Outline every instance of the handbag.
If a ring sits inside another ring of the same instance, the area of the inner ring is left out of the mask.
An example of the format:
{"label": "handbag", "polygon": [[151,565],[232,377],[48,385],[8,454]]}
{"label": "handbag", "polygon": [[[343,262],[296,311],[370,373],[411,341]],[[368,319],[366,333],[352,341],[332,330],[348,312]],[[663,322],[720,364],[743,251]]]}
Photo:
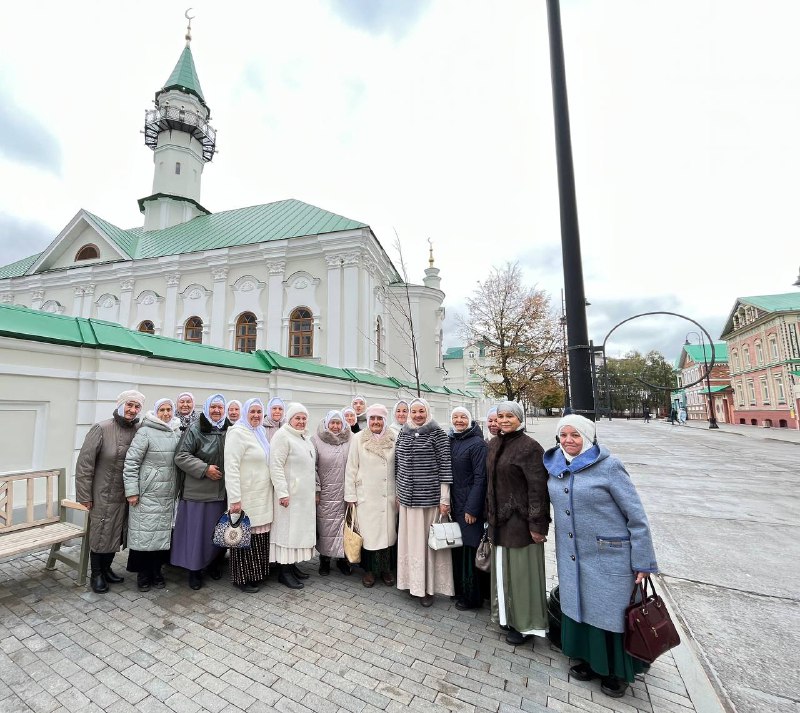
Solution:
{"label": "handbag", "polygon": [[491,566],[492,543],[488,536],[488,523],[484,523],[484,531],[476,551],[475,560],[475,567],[484,572],[490,572]]}
{"label": "handbag", "polygon": [[212,539],[215,545],[222,548],[239,549],[246,549],[250,547],[251,543],[251,526],[249,518],[243,510],[238,513],[238,516],[235,521],[232,519],[230,511],[226,511],[220,518],[215,526]]}
{"label": "handbag", "polygon": [[363,544],[363,538],[360,534],[357,516],[357,506],[350,504],[347,508],[345,516],[343,535],[343,542],[344,552],[347,559],[351,564],[358,564],[361,560],[361,552]]}
{"label": "handbag", "polygon": [[[680,644],[680,637],[662,599],[656,592],[650,577],[646,577],[642,583],[634,586],[630,599],[630,603],[625,612],[624,650],[630,655],[649,664],[653,663],[660,655]],[[648,585],[653,590],[648,597]]]}
{"label": "handbag", "polygon": [[429,530],[428,543],[429,547],[434,550],[450,549],[463,546],[462,534],[458,522],[453,522],[448,513],[448,522],[441,522],[441,513],[439,513],[436,521],[432,523]]}

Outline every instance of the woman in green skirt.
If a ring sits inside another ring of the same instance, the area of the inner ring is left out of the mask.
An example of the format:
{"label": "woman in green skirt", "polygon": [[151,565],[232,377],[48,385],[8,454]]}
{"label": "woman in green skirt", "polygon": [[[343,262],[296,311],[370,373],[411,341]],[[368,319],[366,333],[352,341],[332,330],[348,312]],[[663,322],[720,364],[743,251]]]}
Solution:
{"label": "woman in green skirt", "polygon": [[548,450],[544,458],[549,477],[548,488],[554,511],[560,600],[562,612],[562,652],[580,661],[570,669],[570,675],[577,680],[586,681],[600,677],[602,692],[613,697],[622,697],[635,675],[646,669],[646,664],[628,655],[623,647],[624,613],[634,585],[658,570],[648,521],[637,492],[623,464],[603,446],[597,445],[595,424],[580,415],[568,415],[559,421],[557,429],[558,446]]}
{"label": "woman in green skirt", "polygon": [[506,641],[512,645],[521,645],[533,635],[544,637],[547,630],[547,614],[545,585],[544,548],[550,520],[547,475],[543,465],[543,448],[524,432],[524,413],[521,406],[514,402],[502,402],[497,408],[499,434],[489,442],[487,461],[487,490],[486,507],[489,535],[494,546],[491,565],[492,620],[508,631]]}

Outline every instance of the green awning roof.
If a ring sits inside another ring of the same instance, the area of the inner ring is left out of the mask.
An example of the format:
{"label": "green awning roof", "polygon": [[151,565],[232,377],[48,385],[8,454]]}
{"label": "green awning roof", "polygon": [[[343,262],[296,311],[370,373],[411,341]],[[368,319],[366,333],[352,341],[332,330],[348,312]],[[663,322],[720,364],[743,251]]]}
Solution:
{"label": "green awning roof", "polygon": [[[723,386],[711,386],[710,393],[717,393],[732,389],[731,385],[725,385]],[[708,394],[709,390],[707,389],[702,389],[697,392],[703,394]]]}
{"label": "green awning roof", "polygon": [[789,373],[794,376],[799,377],[800,377],[800,371],[790,371]]}

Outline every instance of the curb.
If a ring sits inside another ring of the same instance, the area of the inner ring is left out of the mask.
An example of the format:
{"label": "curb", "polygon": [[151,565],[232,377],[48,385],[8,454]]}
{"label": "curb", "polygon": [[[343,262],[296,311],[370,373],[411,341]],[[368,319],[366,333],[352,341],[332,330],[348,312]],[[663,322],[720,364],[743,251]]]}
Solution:
{"label": "curb", "polygon": [[697,713],[736,713],[736,709],[701,648],[697,643],[682,613],[675,600],[670,594],[668,585],[663,575],[657,575],[661,586],[661,593],[673,615],[674,622],[680,630],[682,644],[671,650],[676,665]]}

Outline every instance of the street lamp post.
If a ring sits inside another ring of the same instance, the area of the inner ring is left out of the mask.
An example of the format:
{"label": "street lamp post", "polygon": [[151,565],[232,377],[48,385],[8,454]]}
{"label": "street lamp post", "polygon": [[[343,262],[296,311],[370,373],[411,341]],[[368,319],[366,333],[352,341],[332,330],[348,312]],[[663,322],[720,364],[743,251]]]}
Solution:
{"label": "street lamp post", "polygon": [[703,352],[703,359],[706,372],[705,374],[707,390],[709,423],[709,429],[718,429],[719,427],[714,412],[713,398],[711,390],[710,375],[710,370],[708,364],[703,335],[693,330],[686,334],[685,345],[690,345],[689,336],[693,334],[698,336]]}

